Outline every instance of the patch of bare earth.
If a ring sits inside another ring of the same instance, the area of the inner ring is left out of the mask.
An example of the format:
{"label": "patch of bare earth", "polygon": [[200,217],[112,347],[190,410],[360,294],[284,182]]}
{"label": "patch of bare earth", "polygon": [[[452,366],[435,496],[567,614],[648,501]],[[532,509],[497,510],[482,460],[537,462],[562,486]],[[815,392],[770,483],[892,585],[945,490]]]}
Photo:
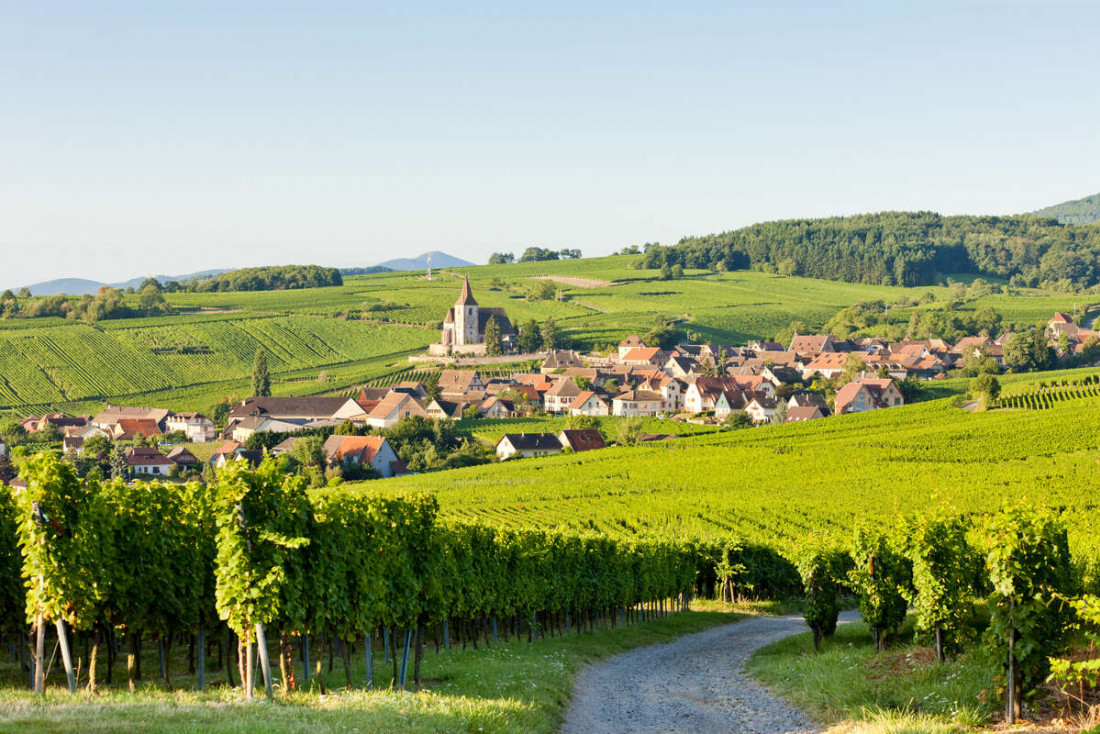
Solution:
{"label": "patch of bare earth", "polygon": [[579,277],[551,276],[533,276],[533,279],[548,280],[559,284],[582,289],[590,289],[608,287],[615,284],[611,281]]}

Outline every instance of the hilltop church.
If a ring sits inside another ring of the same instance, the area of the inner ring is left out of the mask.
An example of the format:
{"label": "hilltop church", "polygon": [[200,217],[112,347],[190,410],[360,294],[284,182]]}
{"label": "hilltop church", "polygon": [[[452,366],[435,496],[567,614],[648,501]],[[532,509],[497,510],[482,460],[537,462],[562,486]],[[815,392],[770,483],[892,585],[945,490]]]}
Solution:
{"label": "hilltop church", "polygon": [[485,328],[490,318],[494,318],[499,326],[505,348],[508,349],[514,339],[514,329],[504,310],[500,308],[481,308],[473,297],[468,277],[465,277],[460,295],[454,306],[449,309],[444,320],[440,343],[431,346],[430,352],[437,355],[452,354],[484,354],[485,349],[484,338]]}

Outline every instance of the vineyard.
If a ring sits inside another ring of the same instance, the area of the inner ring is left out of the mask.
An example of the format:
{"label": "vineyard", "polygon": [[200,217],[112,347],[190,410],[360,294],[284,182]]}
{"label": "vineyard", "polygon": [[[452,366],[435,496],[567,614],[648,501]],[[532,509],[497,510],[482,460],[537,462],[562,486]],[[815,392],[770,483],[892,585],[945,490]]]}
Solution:
{"label": "vineyard", "polygon": [[290,377],[295,372],[401,354],[424,346],[432,337],[426,330],[304,316],[267,317],[201,318],[194,322],[168,316],[168,324],[119,322],[104,330],[80,323],[44,329],[0,330],[0,409],[105,400],[115,397],[162,391],[185,391],[194,386],[243,380],[249,375],[256,349],[266,349],[273,373]]}
{"label": "vineyard", "polygon": [[[320,674],[326,645],[338,645],[348,672],[350,646],[383,643],[394,664],[394,683],[419,682],[425,637],[447,648],[455,642],[491,645],[512,638],[568,634],[601,627],[613,628],[682,609],[699,583],[714,583],[714,547],[672,541],[615,539],[584,534],[508,529],[439,520],[435,499],[421,494],[397,498],[333,491],[306,493],[304,480],[285,475],[269,460],[255,472],[242,465],[225,469],[210,488],[194,482],[182,490],[171,485],[80,482],[69,466],[50,456],[38,456],[22,467],[28,489],[0,496],[0,555],[7,578],[24,577],[26,597],[9,583],[0,599],[0,620],[8,634],[21,630],[23,618],[32,623],[38,640],[30,677],[37,691],[45,688],[44,636],[48,625],[56,627],[71,691],[75,689],[68,633],[80,634],[94,647],[83,657],[98,662],[103,642],[106,683],[115,675],[114,629],[126,632],[128,686],[133,692],[142,643],[153,640],[164,660],[182,630],[196,635],[197,669],[206,672],[205,633],[231,631],[246,649],[237,674],[251,697],[255,652],[270,695],[272,679],[264,628],[277,636],[282,686],[294,688],[296,665],[305,681]],[[760,593],[791,593],[790,574],[760,589]],[[232,654],[219,652],[227,681],[233,684]],[[93,665],[87,683],[95,691],[98,675]],[[163,685],[170,686],[170,669],[162,666]]]}
{"label": "vineyard", "polygon": [[1043,381],[1027,390],[1010,395],[1002,395],[998,401],[998,407],[1014,409],[1037,410],[1045,409],[1062,402],[1083,400],[1089,398],[1100,397],[1100,380],[1091,374],[1079,379],[1064,378],[1060,380],[1054,379],[1049,382]]}
{"label": "vineyard", "polygon": [[890,517],[914,507],[949,506],[961,512],[985,513],[1006,503],[1025,501],[1058,509],[1067,521],[1075,551],[1095,558],[1100,547],[1091,529],[1100,520],[1097,427],[1100,423],[1100,398],[1062,402],[1043,412],[997,411],[969,413],[944,400],[805,423],[689,437],[647,445],[468,468],[450,472],[445,484],[432,475],[391,480],[387,487],[397,491],[434,491],[445,515],[465,521],[486,521],[506,526],[593,530],[621,536],[669,534],[679,537],[716,538],[731,535],[782,549],[807,536],[845,532],[858,522]]}
{"label": "vineyard", "polygon": [[[124,649],[129,692],[136,692],[143,644],[156,646],[161,687],[172,690],[171,647],[185,643],[199,692],[211,676],[253,699],[261,683],[269,700],[302,687],[326,695],[325,656],[342,658],[345,692],[374,688],[377,644],[393,671],[378,671],[396,689],[421,686],[426,649],[470,643],[492,649],[502,643],[607,631],[685,611],[694,596],[769,599],[805,595],[803,614],[818,646],[835,632],[843,593],[854,594],[879,652],[912,612],[918,634],[933,640],[938,661],[969,644],[968,621],[974,601],[986,597],[991,619],[984,643],[996,675],[1007,681],[1006,714],[1010,724],[1052,668],[1067,683],[1088,675],[1088,665],[1058,657],[1076,616],[1069,606],[1052,603],[1058,596],[1098,587],[1083,561],[1096,558],[1092,550],[1070,557],[1069,514],[1014,506],[1001,511],[958,514],[943,507],[898,513],[888,529],[865,524],[829,539],[810,531],[778,548],[729,534],[703,541],[674,531],[628,536],[543,528],[512,528],[440,517],[438,501],[431,494],[381,494],[355,490],[307,491],[305,479],[284,473],[272,458],[254,470],[243,464],[227,466],[210,485],[80,481],[71,466],[50,455],[38,455],[21,466],[25,490],[0,494],[0,574],[24,579],[25,594],[10,582],[0,594],[0,632],[25,640],[30,623],[29,683],[37,693],[45,693],[49,671],[46,640],[51,627],[70,693],[84,685],[75,650],[82,643],[88,691],[112,683]],[[351,655],[363,655],[364,666],[353,680]],[[217,641],[218,663],[211,667],[209,633]],[[1083,597],[1080,618],[1087,623],[1092,597]]]}

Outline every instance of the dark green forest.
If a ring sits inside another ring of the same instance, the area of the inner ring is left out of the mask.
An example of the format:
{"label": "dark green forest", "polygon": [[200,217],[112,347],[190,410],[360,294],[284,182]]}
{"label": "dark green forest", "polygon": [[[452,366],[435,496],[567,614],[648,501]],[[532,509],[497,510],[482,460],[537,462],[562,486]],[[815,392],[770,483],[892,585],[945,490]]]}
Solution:
{"label": "dark green forest", "polygon": [[699,269],[730,270],[751,268],[784,274],[871,284],[917,286],[937,284],[948,274],[971,274],[1008,280],[1015,286],[1042,286],[1065,290],[1089,288],[1100,283],[1097,257],[1100,252],[1100,224],[1079,226],[1062,224],[1053,219],[1027,215],[1006,217],[978,216],[944,216],[931,212],[886,212],[854,216],[767,222],[724,233],[684,238],[674,247],[649,247],[644,266],[660,268],[667,264]]}
{"label": "dark green forest", "polygon": [[184,288],[198,292],[284,290],[342,285],[343,281],[339,269],[313,265],[289,265],[287,266],[270,266],[238,269],[189,284]]}

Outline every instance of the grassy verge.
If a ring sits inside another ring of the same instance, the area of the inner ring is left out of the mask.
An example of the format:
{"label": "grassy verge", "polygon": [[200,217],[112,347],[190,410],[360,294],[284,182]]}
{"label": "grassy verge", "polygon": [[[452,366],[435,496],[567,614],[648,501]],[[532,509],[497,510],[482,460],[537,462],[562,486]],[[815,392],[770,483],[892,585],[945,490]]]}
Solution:
{"label": "grassy verge", "polygon": [[[124,663],[117,668],[114,688],[70,696],[65,689],[51,686],[43,699],[20,687],[17,665],[6,661],[0,670],[7,683],[0,691],[0,732],[175,732],[183,730],[210,732],[263,733],[334,731],[363,732],[553,732],[559,725],[569,700],[573,677],[582,666],[632,648],[664,642],[734,620],[761,609],[705,603],[696,610],[625,628],[551,638],[532,643],[514,641],[476,650],[454,648],[436,655],[431,647],[425,652],[423,688],[418,692],[363,691],[364,667],[362,647],[353,658],[353,687],[347,690],[341,660],[325,676],[327,695],[307,690],[276,697],[276,703],[246,703],[240,690],[226,687],[223,675],[208,674],[209,688],[204,694],[193,690],[194,676],[174,675],[175,691],[169,691],[148,681],[156,676],[156,653],[145,661],[146,681],[134,695],[126,691]],[[377,649],[374,662],[376,687],[389,687],[392,668]],[[185,668],[184,658],[174,656],[174,667]],[[765,613],[781,609],[770,605],[762,607]],[[63,683],[54,671],[51,682]]]}
{"label": "grassy verge", "polygon": [[809,633],[793,636],[761,649],[749,660],[748,672],[819,721],[838,725],[829,732],[876,734],[915,732],[934,734],[969,731],[988,723],[993,712],[991,706],[983,702],[984,692],[992,688],[991,668],[972,653],[938,666],[930,650],[912,645],[904,634],[901,642],[879,656],[874,653],[868,628],[862,623],[843,624],[832,639],[824,642],[821,653],[814,654]]}

